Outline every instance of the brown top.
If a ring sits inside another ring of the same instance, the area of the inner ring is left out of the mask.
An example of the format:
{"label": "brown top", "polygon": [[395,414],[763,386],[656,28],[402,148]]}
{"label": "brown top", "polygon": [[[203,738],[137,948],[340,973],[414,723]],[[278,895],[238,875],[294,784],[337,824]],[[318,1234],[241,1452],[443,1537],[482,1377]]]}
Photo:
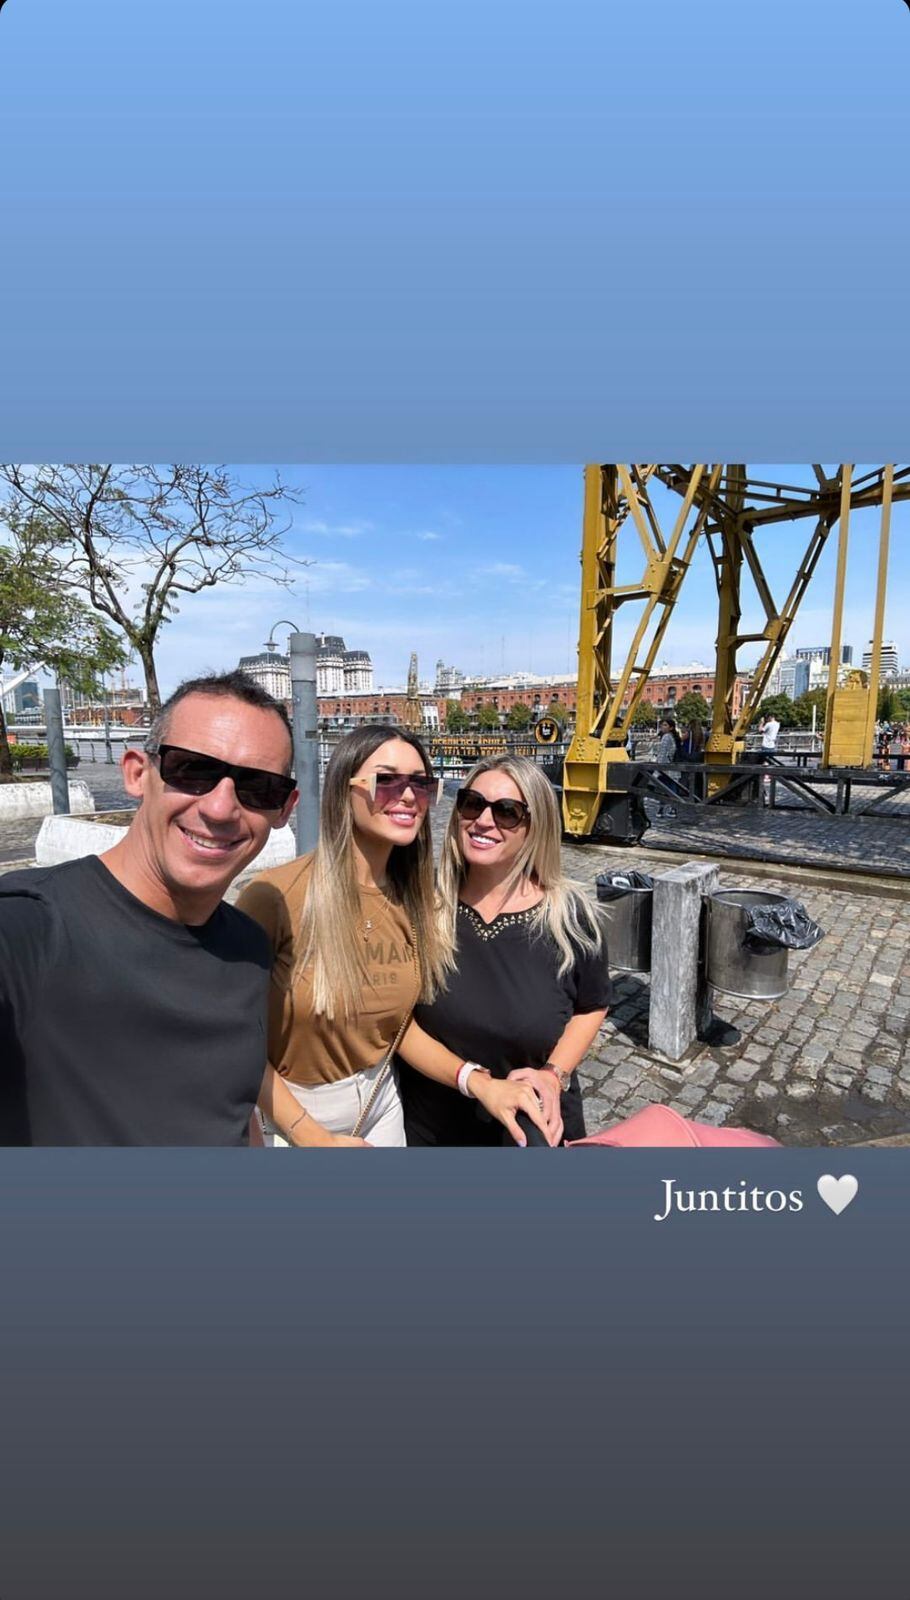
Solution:
{"label": "brown top", "polygon": [[291,989],[291,977],[296,959],[295,945],[313,859],[312,854],[259,875],[239,896],[236,906],[264,927],[274,953],[269,998],[268,1056],[277,1073],[306,1087],[341,1080],[382,1061],[419,994],[419,976],[408,919],[403,908],[390,902],[379,889],[361,887],[362,937],[366,973],[361,1011],[349,1019],[340,1014],[330,1021],[313,1013],[311,974],[305,971]]}

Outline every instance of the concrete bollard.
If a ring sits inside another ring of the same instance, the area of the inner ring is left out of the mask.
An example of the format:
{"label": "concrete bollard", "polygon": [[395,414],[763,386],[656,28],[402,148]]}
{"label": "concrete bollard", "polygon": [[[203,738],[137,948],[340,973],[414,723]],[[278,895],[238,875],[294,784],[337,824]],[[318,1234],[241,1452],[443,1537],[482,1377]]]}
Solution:
{"label": "concrete bollard", "polygon": [[655,878],[653,900],[649,1049],[672,1061],[679,1061],[695,1039],[699,1028],[708,1024],[710,1010],[706,986],[699,968],[699,937],[703,898],[718,886],[719,872],[716,866],[687,863]]}

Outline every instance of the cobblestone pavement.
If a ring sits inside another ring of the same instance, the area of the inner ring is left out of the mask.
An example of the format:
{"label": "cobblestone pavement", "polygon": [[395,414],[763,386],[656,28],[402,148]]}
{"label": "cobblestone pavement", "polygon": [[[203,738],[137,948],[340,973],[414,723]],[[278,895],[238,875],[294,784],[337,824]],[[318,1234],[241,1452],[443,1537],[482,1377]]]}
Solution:
{"label": "cobblestone pavement", "polygon": [[[743,1001],[715,995],[714,1012],[719,1026],[676,1067],[658,1060],[647,1050],[648,980],[646,976],[616,974],[616,1003],[580,1073],[590,1133],[651,1103],[667,1103],[684,1115],[717,1125],[728,1122],[774,1135],[787,1145],[848,1144],[862,1140],[910,1133],[910,898],[888,898],[788,881],[786,877],[754,877],[721,864],[722,887],[759,888],[798,897],[827,935],[811,952],[789,952],[790,992],[778,1002]],[[605,862],[592,860],[579,881],[590,883]],[[655,871],[654,860],[638,859],[639,866]],[[635,866],[635,851],[623,858]]]}
{"label": "cobblestone pavement", "polygon": [[[910,894],[899,874],[908,872],[901,822],[767,813],[739,813],[715,840],[716,819],[695,831],[669,822],[650,828],[641,850],[566,844],[563,855],[568,876],[593,895],[595,875],[609,865],[637,865],[652,872],[662,870],[655,848],[718,857],[723,887],[758,887],[797,896],[827,935],[812,952],[790,952],[790,991],[783,1000],[767,1003],[715,997],[718,1028],[676,1067],[651,1056],[647,1047],[648,978],[616,974],[616,1004],[580,1070],[590,1133],[651,1103],[667,1103],[684,1114],[718,1125],[728,1122],[771,1133],[787,1145],[844,1145],[862,1140],[910,1134]],[[779,849],[783,861],[810,860],[829,870],[848,858],[857,868],[904,859],[889,882],[848,878],[832,888],[830,875],[773,873],[728,859],[735,849],[744,855],[757,841],[748,826],[755,823],[759,845]],[[0,862],[31,860],[39,821],[0,825]],[[82,765],[78,773],[92,788],[99,811],[127,805],[115,769]],[[446,796],[433,828],[438,842],[452,803]],[[886,845],[876,842],[888,829]]]}

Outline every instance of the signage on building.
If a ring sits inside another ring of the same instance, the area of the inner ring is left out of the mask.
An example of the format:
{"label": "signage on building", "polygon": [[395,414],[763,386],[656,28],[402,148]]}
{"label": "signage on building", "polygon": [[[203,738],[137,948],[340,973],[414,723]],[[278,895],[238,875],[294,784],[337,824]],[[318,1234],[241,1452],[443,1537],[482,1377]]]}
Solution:
{"label": "signage on building", "polygon": [[450,757],[475,762],[488,756],[509,753],[529,756],[533,754],[533,746],[526,740],[519,743],[503,735],[468,734],[464,735],[433,735],[427,740],[431,758]]}
{"label": "signage on building", "polygon": [[535,738],[539,744],[553,744],[560,738],[560,726],[554,717],[543,716],[537,722],[534,730]]}

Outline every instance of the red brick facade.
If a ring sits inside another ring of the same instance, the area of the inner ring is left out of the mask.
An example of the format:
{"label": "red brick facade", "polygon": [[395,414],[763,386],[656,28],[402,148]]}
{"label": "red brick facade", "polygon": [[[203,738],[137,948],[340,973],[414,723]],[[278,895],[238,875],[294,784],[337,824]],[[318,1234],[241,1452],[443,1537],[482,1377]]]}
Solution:
{"label": "red brick facade", "polygon": [[[404,693],[370,692],[358,694],[319,696],[317,702],[317,715],[320,720],[354,722],[386,720],[404,725],[407,719],[408,700]],[[421,707],[435,705],[441,726],[445,723],[447,700],[443,698],[420,695]]]}
{"label": "red brick facade", "polygon": [[[535,715],[544,712],[554,699],[574,715],[577,705],[577,682],[573,679],[550,684],[513,688],[491,686],[480,688],[467,687],[461,690],[460,707],[469,717],[488,704],[505,716],[516,704],[525,706]],[[319,720],[355,722],[385,718],[404,725],[407,713],[407,698],[405,694],[372,693],[320,696],[318,700]],[[714,673],[683,673],[664,672],[653,675],[644,685],[642,697],[656,708],[669,710],[688,693],[700,693],[710,704],[714,693]],[[436,706],[440,728],[444,728],[448,701],[443,697],[421,695],[421,706]],[[738,717],[749,682],[748,676],[739,675],[735,678],[733,712]]]}

